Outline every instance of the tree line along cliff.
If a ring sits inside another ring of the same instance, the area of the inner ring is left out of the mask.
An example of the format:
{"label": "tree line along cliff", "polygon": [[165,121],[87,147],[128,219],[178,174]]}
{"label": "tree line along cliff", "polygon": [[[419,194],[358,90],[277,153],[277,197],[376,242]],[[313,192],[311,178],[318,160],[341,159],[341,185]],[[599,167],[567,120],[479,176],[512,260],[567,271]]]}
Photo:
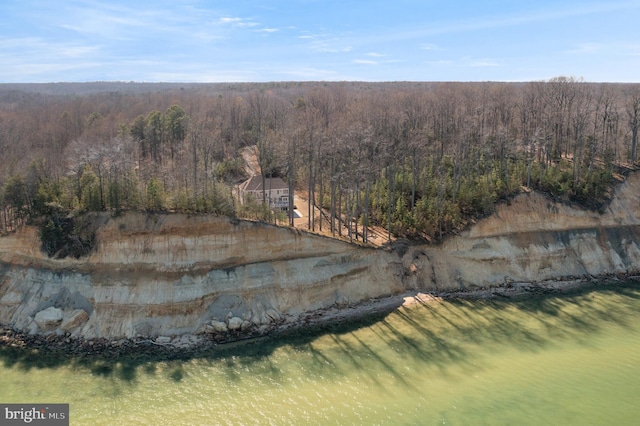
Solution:
{"label": "tree line along cliff", "polygon": [[[590,281],[595,277],[615,281],[639,274],[640,260],[640,173],[632,173],[614,192],[612,199],[602,213],[577,208],[536,192],[519,194],[508,203],[498,203],[494,213],[440,244],[409,244],[397,240],[393,249],[373,249],[290,228],[211,215],[126,212],[116,216],[106,211],[82,216],[95,226],[95,250],[82,258],[52,259],[40,250],[35,227],[28,225],[0,239],[0,326],[27,334],[40,334],[49,337],[88,339],[157,338],[159,342],[190,340],[223,341],[267,334],[282,327],[307,325],[336,314],[355,315],[362,311],[355,307],[364,303],[375,309],[393,309],[402,303],[403,297],[421,291],[442,293],[482,289],[483,295],[504,295],[560,289],[571,283]],[[379,297],[381,304],[370,304]]]}
{"label": "tree line along cliff", "polygon": [[252,146],[263,176],[280,176],[309,199],[309,210],[319,205],[329,213],[323,218],[307,215],[308,229],[324,227],[334,234],[348,232],[351,237],[366,242],[368,225],[379,225],[395,235],[437,240],[465,225],[470,219],[487,214],[498,200],[512,196],[526,186],[598,210],[608,199],[617,173],[634,168],[637,158],[637,137],[640,124],[640,84],[590,84],[574,78],[559,77],[547,81],[524,83],[290,83],[190,85],[135,85],[135,91],[122,84],[102,84],[99,89],[82,91],[83,85],[56,86],[55,93],[43,87],[0,85],[0,229],[6,233],[34,217],[41,217],[41,235],[51,244],[43,248],[52,255],[63,249],[80,256],[91,250],[92,238],[74,212],[134,210],[200,212],[275,221],[274,212],[255,203],[240,205],[234,197],[234,188],[246,175],[242,150]]}

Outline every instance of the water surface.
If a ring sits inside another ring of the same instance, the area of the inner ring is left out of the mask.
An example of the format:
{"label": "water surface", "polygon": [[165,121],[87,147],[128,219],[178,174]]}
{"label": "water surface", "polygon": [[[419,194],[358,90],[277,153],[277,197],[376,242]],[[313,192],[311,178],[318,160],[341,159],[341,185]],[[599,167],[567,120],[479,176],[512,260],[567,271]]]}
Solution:
{"label": "water surface", "polygon": [[113,360],[44,357],[36,353],[0,348],[0,402],[70,402],[71,425],[87,425],[338,424],[561,425],[588,425],[635,424],[640,416],[640,287],[637,282],[619,286],[594,288],[567,295],[538,297],[517,301],[459,300],[419,304],[354,324],[313,331],[216,350],[185,360],[151,359],[135,356]]}

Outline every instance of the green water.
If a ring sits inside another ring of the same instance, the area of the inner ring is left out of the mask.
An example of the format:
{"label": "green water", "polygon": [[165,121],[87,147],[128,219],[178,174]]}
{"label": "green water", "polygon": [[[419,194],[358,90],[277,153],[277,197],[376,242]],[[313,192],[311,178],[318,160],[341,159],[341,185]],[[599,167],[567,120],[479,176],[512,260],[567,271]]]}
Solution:
{"label": "green water", "polygon": [[422,304],[350,326],[225,348],[186,360],[153,360],[130,357],[114,362],[95,359],[52,359],[4,348],[0,349],[0,402],[69,402],[72,425],[204,425],[301,424],[502,425],[631,425],[640,422],[640,285],[632,283],[613,288],[602,287],[559,297],[541,297],[520,301],[459,301]]}

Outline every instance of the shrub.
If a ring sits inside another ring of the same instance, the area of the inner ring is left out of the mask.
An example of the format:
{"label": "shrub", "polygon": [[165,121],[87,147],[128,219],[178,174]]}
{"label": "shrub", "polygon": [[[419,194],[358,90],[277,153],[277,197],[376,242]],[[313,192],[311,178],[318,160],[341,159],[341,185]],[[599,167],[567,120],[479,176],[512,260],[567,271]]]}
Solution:
{"label": "shrub", "polygon": [[61,207],[50,202],[47,206],[49,211],[48,215],[44,217],[40,225],[39,234],[41,241],[41,248],[49,257],[60,258],[71,257],[78,258],[88,255],[93,249],[95,245],[95,234],[90,216],[86,215],[81,218],[75,218],[71,216]]}

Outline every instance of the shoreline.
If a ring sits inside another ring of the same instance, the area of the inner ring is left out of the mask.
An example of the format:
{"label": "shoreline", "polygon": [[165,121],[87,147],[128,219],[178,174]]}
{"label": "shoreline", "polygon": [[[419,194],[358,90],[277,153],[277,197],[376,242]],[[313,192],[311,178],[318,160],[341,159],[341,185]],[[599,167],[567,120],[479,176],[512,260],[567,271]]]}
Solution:
{"label": "shoreline", "polygon": [[301,315],[296,318],[286,318],[271,327],[247,332],[229,331],[223,334],[191,334],[170,337],[164,336],[153,337],[139,336],[132,338],[107,338],[89,339],[53,334],[26,334],[0,324],[0,352],[13,351],[25,355],[40,355],[66,358],[103,359],[111,360],[122,357],[135,357],[139,356],[169,360],[194,358],[212,351],[232,349],[241,345],[265,342],[273,342],[280,338],[307,336],[311,338],[334,330],[341,327],[360,327],[373,320],[377,321],[392,312],[421,304],[442,303],[458,300],[493,300],[510,302],[534,297],[559,296],[576,292],[596,290],[625,285],[631,282],[640,283],[640,274],[614,274],[601,277],[574,277],[531,283],[510,282],[498,287],[428,292],[412,291],[370,300],[357,304],[341,307],[335,306]]}

